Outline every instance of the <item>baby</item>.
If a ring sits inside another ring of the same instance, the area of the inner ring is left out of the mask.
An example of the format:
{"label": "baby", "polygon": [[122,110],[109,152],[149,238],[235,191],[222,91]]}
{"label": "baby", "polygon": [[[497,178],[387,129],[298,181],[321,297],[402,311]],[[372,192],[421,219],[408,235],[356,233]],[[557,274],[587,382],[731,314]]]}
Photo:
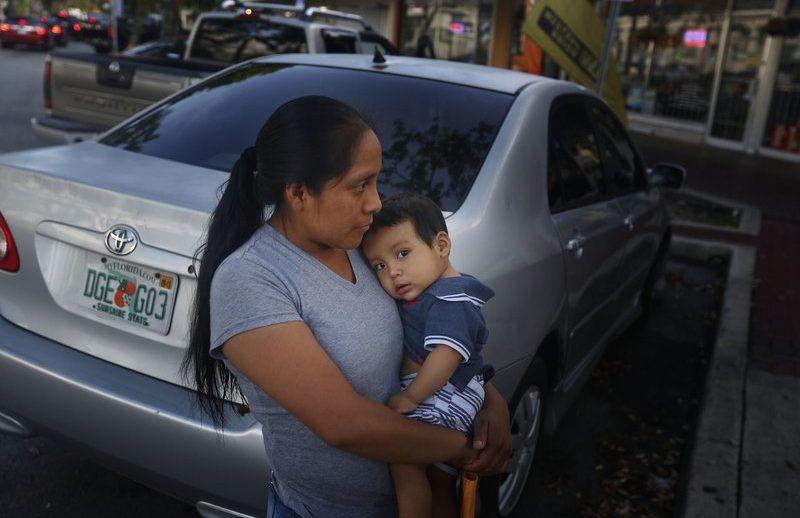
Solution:
{"label": "baby", "polygon": [[[487,329],[480,309],[495,293],[473,277],[456,271],[449,261],[451,243],[440,207],[426,197],[410,196],[385,200],[362,243],[362,252],[377,274],[382,287],[397,301],[403,325],[405,354],[401,374],[401,391],[388,399],[390,407],[419,421],[445,426],[471,435],[474,417],[482,406],[484,395],[481,350],[487,339]],[[455,470],[445,465],[437,465],[438,470],[419,465],[391,465],[401,518],[431,516],[435,507],[437,516],[456,515]]]}

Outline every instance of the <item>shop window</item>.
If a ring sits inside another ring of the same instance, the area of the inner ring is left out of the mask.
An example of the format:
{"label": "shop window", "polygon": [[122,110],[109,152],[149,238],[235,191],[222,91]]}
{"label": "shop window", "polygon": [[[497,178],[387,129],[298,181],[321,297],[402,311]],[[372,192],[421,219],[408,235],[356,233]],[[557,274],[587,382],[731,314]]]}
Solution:
{"label": "shop window", "polygon": [[793,38],[784,40],[781,56],[766,127],[762,142],[765,147],[792,152],[800,152],[800,38]]}
{"label": "shop window", "polygon": [[710,0],[706,2],[690,3],[665,0],[662,4],[624,3],[617,27],[617,58],[627,109],[631,112],[697,122],[707,122],[720,39],[727,0]]}
{"label": "shop window", "polygon": [[711,128],[711,136],[739,142],[743,138],[752,100],[756,94],[757,84],[756,76],[761,63],[766,36],[766,28],[767,18],[763,16],[744,16],[732,18],[725,61],[723,65],[717,101]]}

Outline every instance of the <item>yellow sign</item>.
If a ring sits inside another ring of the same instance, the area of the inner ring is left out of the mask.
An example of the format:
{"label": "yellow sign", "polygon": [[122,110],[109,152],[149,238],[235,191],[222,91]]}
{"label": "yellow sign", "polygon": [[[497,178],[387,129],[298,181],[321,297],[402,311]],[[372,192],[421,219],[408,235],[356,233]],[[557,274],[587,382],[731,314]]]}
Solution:
{"label": "yellow sign", "polygon": [[[539,45],[546,54],[556,61],[575,82],[595,90],[600,71],[600,58],[603,49],[605,33],[604,24],[587,0],[537,0],[530,12],[523,26],[523,31]],[[603,90],[603,96],[627,128],[628,124],[626,110],[615,60],[610,57]]]}

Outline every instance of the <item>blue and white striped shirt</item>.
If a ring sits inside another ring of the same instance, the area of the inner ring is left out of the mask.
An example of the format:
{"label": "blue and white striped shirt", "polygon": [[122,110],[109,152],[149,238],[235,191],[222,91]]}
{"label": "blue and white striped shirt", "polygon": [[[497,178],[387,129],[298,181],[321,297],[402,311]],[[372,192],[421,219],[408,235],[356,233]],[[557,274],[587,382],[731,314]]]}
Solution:
{"label": "blue and white striped shirt", "polygon": [[483,367],[482,349],[488,338],[488,331],[481,310],[482,306],[495,294],[492,290],[470,275],[461,274],[461,276],[440,278],[425,290],[416,300],[408,302],[398,301],[403,326],[405,355],[421,365],[429,353],[438,345],[445,345],[457,351],[463,358],[461,364],[449,381],[460,390],[464,390],[470,379],[479,373]]}

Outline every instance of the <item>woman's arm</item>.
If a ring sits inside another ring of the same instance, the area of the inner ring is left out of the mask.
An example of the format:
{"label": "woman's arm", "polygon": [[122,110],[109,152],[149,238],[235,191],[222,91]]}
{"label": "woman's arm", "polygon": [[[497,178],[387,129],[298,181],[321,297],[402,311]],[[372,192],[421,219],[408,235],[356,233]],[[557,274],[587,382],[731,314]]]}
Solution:
{"label": "woman's arm", "polygon": [[474,427],[473,447],[480,451],[479,457],[473,461],[461,465],[462,469],[478,473],[482,475],[490,475],[504,472],[508,461],[512,453],[512,447],[510,429],[510,418],[507,403],[503,397],[491,383],[486,383],[484,404],[481,410],[476,416]]}
{"label": "woman's arm", "polygon": [[234,336],[223,345],[223,352],[235,367],[279,404],[302,422],[316,435],[329,445],[382,462],[428,464],[438,462],[474,458],[476,452],[471,446],[471,441],[459,432],[414,421],[381,404],[359,395],[352,387],[318,343],[305,323],[296,321],[259,328]]}

